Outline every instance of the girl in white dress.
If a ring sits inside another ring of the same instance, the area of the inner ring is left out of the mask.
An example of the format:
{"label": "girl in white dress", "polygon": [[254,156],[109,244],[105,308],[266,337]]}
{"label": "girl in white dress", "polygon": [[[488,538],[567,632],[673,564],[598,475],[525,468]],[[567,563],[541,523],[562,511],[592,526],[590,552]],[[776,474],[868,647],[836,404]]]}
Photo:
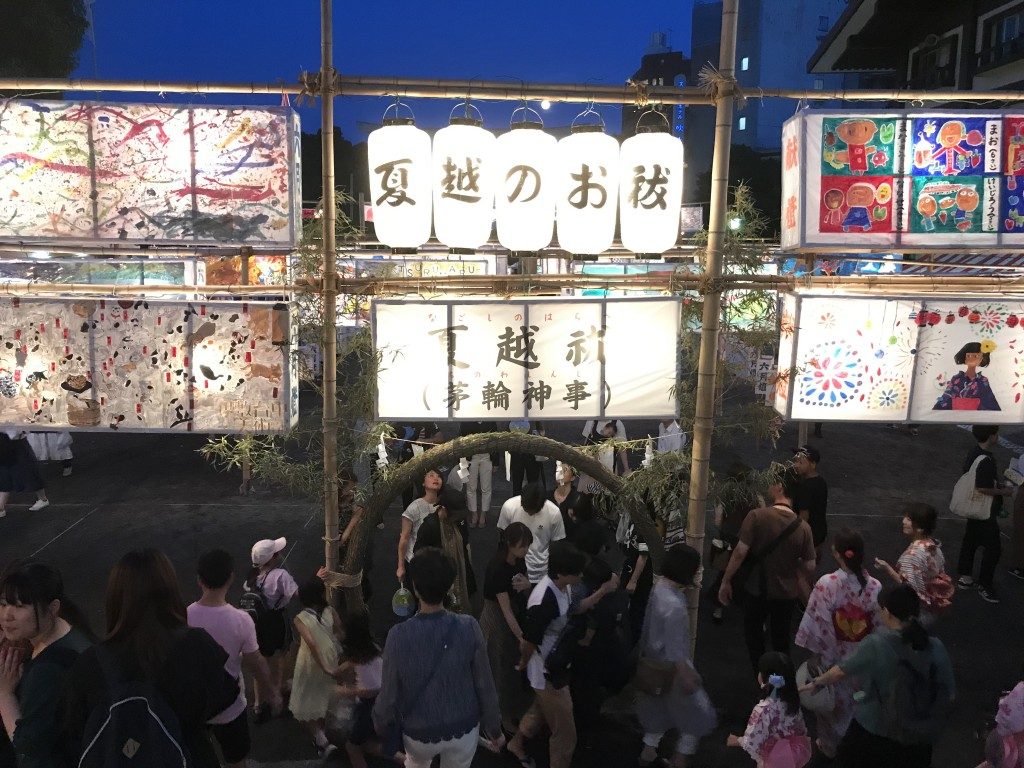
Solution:
{"label": "girl in white dress", "polygon": [[293,622],[301,640],[295,666],[289,703],[289,708],[295,719],[306,724],[312,734],[315,745],[322,753],[328,748],[328,741],[324,732],[324,721],[339,672],[339,656],[341,623],[335,610],[327,602],[325,585],[318,579],[314,579],[299,587],[298,596],[302,609]]}

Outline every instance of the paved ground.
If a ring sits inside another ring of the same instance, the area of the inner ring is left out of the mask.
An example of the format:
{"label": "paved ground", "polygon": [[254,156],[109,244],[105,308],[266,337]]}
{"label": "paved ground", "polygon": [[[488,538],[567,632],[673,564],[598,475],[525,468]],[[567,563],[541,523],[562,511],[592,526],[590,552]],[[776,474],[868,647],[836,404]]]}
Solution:
{"label": "paved ground", "polygon": [[[98,628],[102,628],[102,596],[108,568],[131,547],[156,546],[165,550],[176,564],[186,596],[196,594],[190,568],[201,551],[222,545],[243,565],[254,539],[285,535],[291,543],[287,565],[299,578],[311,576],[322,554],[319,511],[303,500],[274,495],[237,497],[238,477],[217,474],[194,453],[203,438],[101,434],[76,437],[76,469],[72,478],[61,478],[57,467],[47,468],[53,506],[39,514],[26,512],[30,499],[17,499],[0,525],[0,564],[31,554],[61,566],[71,595],[77,599]],[[898,508],[903,501],[924,500],[944,509],[962,457],[971,444],[970,434],[956,427],[922,427],[918,437],[870,425],[825,425],[825,438],[816,442],[824,455],[821,471],[831,484],[830,526],[852,525],[865,535],[870,556],[896,557],[901,549]],[[954,658],[960,690],[956,711],[934,761],[939,768],[974,766],[981,757],[973,732],[995,705],[997,694],[1020,679],[1024,646],[1022,615],[1024,584],[1006,575],[1006,558],[996,580],[1004,601],[995,607],[984,603],[973,593],[958,593],[952,617],[938,631]],[[697,662],[722,717],[722,728],[704,742],[695,764],[703,766],[749,766],[743,754],[721,747],[728,730],[740,731],[756,695],[741,640],[739,615],[731,615],[722,627],[700,621]],[[608,727],[579,747],[575,766],[633,766],[640,741],[628,722],[628,700],[610,702]],[[253,758],[260,763],[315,761],[315,754],[293,720],[281,719],[257,728]],[[379,635],[383,637],[391,621],[387,597],[394,588],[392,571],[399,513],[395,505],[375,543],[378,591],[373,607]],[[791,432],[774,452],[769,446],[742,445],[714,457],[720,469],[738,456],[758,466],[785,455],[796,440]],[[955,562],[963,524],[944,518],[939,529],[948,560]],[[473,531],[474,558],[479,574],[495,543],[495,533],[489,529]],[[509,757],[481,753],[474,766],[514,766]],[[656,430],[654,423],[629,423],[631,437]],[[494,501],[495,511],[507,494],[507,484],[499,476]],[[578,424],[554,429],[555,437],[575,439]],[[1005,436],[1024,446],[1024,432]],[[1003,464],[1011,454],[1004,448],[999,456]]]}

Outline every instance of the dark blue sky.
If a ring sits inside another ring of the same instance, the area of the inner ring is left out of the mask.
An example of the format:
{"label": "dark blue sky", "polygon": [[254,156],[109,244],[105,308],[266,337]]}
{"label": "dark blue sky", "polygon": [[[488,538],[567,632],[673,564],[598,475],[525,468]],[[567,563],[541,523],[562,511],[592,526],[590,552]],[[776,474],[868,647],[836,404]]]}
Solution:
{"label": "dark blue sky", "polygon": [[[419,1],[361,2],[335,0],[335,68],[349,74],[620,84],[636,70],[653,31],[669,31],[671,47],[689,53],[691,0],[590,0],[519,0],[512,2]],[[84,40],[75,76],[110,79],[295,82],[300,71],[319,69],[319,3],[315,0],[159,0],[93,0],[96,52],[90,39]],[[384,99],[351,97],[338,99],[336,119],[348,139],[363,140],[356,121],[378,122],[389,101]],[[453,102],[413,101],[419,125],[429,127],[445,124]],[[505,128],[514,104],[478,101],[489,128]],[[220,104],[260,102],[239,96],[166,94],[167,101]],[[543,116],[549,124],[567,124],[583,107],[557,105]],[[315,131],[319,126],[319,110],[301,109],[304,130]],[[599,107],[610,129],[617,131],[621,115],[616,107]],[[117,95],[122,99],[140,100],[149,97]]]}

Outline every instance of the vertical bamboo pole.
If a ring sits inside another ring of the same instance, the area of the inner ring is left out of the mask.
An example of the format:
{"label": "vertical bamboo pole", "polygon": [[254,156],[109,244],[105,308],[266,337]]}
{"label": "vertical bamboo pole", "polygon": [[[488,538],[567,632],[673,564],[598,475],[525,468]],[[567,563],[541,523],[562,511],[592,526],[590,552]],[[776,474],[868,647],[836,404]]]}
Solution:
{"label": "vertical bamboo pole", "polygon": [[339,530],[338,507],[337,441],[337,394],[336,390],[337,350],[336,313],[337,291],[336,249],[335,234],[336,207],[334,157],[334,92],[332,0],[321,0],[321,61],[320,82],[322,114],[321,129],[322,151],[322,181],[323,301],[323,431],[325,564],[329,570],[337,570]]}
{"label": "vertical bamboo pole", "polygon": [[[721,288],[719,281],[723,272],[723,252],[727,222],[729,166],[733,115],[733,89],[731,82],[734,77],[738,10],[739,0],[723,0],[719,72],[728,81],[720,85],[715,95],[716,121],[712,174],[710,215],[705,275],[711,280],[709,292],[704,296],[693,438],[687,530],[687,540],[702,554],[704,547],[706,511],[709,485],[711,443],[714,425],[716,384],[721,307]],[[696,594],[692,594],[689,606],[693,644],[696,640],[698,602]]]}

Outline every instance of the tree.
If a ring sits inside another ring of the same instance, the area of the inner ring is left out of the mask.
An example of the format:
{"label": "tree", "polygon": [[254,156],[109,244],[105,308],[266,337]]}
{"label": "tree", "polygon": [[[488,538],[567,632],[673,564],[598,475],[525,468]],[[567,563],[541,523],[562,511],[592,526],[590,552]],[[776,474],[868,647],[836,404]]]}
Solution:
{"label": "tree", "polygon": [[[776,154],[763,154],[745,145],[734,144],[731,149],[729,176],[729,185],[731,190],[741,185],[745,186],[758,209],[764,213],[763,236],[776,238],[780,230],[781,204],[781,158]],[[700,175],[697,180],[697,200],[710,200],[711,175],[709,171]]]}
{"label": "tree", "polygon": [[0,75],[7,77],[67,77],[77,67],[77,54],[88,25],[87,14],[83,0],[0,0]]}

